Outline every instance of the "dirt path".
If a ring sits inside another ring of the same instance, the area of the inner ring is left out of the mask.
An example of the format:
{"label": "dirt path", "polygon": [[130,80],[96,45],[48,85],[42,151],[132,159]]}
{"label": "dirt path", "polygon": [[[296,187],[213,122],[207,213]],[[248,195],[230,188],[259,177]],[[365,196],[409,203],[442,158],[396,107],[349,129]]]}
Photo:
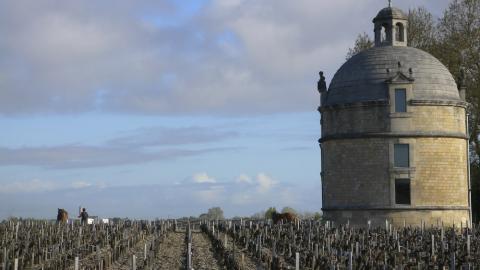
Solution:
{"label": "dirt path", "polygon": [[156,255],[156,259],[154,265],[154,269],[166,270],[170,270],[185,269],[185,232],[170,232],[167,236],[165,240],[161,243],[159,251]]}
{"label": "dirt path", "polygon": [[192,232],[192,254],[193,252],[192,261],[192,265],[195,270],[223,270],[226,268],[219,266],[217,259],[214,256],[213,248],[211,242],[205,234],[200,232]]}

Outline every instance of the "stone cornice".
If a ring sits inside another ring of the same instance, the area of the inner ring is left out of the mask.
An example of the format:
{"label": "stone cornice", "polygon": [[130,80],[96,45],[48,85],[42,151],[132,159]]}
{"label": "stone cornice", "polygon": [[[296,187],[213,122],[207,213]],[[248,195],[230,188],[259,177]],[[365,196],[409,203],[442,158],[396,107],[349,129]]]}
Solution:
{"label": "stone cornice", "polygon": [[466,108],[467,108],[470,104],[464,101],[444,100],[427,100],[413,99],[409,101],[409,104],[413,106],[450,106]]}
{"label": "stone cornice", "polygon": [[377,138],[454,138],[467,140],[468,138],[465,133],[445,132],[422,132],[416,131],[418,132],[399,133],[395,132],[389,132],[367,133],[346,133],[330,135],[325,136],[319,139],[319,144],[327,141],[336,140],[356,139]]}
{"label": "stone cornice", "polygon": [[349,109],[349,108],[370,107],[386,106],[390,104],[388,100],[373,100],[371,101],[367,101],[350,103],[338,104],[322,106],[318,107],[317,111],[321,112],[329,110]]}
{"label": "stone cornice", "polygon": [[[375,100],[358,102],[350,103],[338,104],[321,106],[316,109],[320,112],[335,110],[348,109],[352,108],[367,107],[372,107],[385,106],[389,105],[389,100],[385,99],[381,100]],[[452,106],[457,107],[466,108],[470,105],[467,102],[458,100],[431,100],[417,99],[413,99],[409,101],[409,105],[414,106]]]}

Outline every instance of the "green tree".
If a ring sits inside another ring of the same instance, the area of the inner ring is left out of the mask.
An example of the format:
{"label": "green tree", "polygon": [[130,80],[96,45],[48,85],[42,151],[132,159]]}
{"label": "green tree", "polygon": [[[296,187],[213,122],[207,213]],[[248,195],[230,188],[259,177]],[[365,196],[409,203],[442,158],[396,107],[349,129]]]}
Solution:
{"label": "green tree", "polygon": [[255,213],[250,217],[257,220],[259,220],[264,219],[265,217],[265,211],[262,211]]}
{"label": "green tree", "polygon": [[323,215],[319,212],[311,212],[305,211],[307,212],[304,212],[300,215],[299,215],[301,219],[310,220],[314,220],[316,221],[321,220],[322,216]]}
{"label": "green tree", "polygon": [[295,214],[296,216],[297,212],[295,209],[294,209],[290,207],[287,206],[283,208],[281,212],[282,213],[288,213]]}
{"label": "green tree", "polygon": [[202,213],[199,217],[200,219],[217,220],[222,220],[224,219],[224,215],[223,210],[219,207],[213,207],[207,210],[209,211],[206,213]]}
{"label": "green tree", "polygon": [[322,219],[322,213],[318,212],[315,212],[314,217],[313,216],[314,220],[318,221]]}
{"label": "green tree", "polygon": [[433,16],[427,9],[423,7],[418,8],[409,10],[408,17],[408,26],[407,30],[408,34],[408,42],[409,46],[421,49],[427,51],[432,50],[433,46],[435,46],[436,40],[437,30],[436,25],[434,21]]}
{"label": "green tree", "polygon": [[275,207],[272,207],[268,208],[265,212],[265,219],[272,219],[272,217],[273,213],[277,212]]}
{"label": "green tree", "polygon": [[350,59],[350,58],[359,53],[363,51],[372,47],[373,47],[374,43],[367,33],[363,32],[365,33],[358,35],[353,48],[349,48],[349,50],[346,57],[346,60]]}
{"label": "green tree", "polygon": [[480,180],[479,182],[480,174],[480,167],[477,159],[475,163],[471,164],[471,178],[472,200],[472,214],[474,222],[479,222],[480,218]]}
{"label": "green tree", "polygon": [[214,208],[210,208],[207,213],[210,218],[213,219],[222,220],[224,219],[224,215],[223,210],[219,207],[212,207]]}

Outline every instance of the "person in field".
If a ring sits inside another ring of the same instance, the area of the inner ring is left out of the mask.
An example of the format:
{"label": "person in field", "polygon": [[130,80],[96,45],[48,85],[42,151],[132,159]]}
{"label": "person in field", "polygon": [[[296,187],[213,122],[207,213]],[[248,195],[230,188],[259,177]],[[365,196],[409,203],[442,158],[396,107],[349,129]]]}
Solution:
{"label": "person in field", "polygon": [[82,208],[82,210],[79,216],[77,217],[81,218],[81,224],[84,225],[88,224],[88,214],[86,210],[86,208]]}

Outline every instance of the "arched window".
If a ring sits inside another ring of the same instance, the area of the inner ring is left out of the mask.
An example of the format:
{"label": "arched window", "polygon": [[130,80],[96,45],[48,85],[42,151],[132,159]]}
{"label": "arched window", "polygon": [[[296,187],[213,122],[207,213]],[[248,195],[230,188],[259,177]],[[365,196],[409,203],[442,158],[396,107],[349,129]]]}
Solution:
{"label": "arched window", "polygon": [[382,24],[381,32],[380,37],[381,43],[383,43],[387,41],[387,34],[388,24]]}
{"label": "arched window", "polygon": [[397,23],[395,29],[395,37],[396,41],[404,42],[404,27],[402,23]]}

